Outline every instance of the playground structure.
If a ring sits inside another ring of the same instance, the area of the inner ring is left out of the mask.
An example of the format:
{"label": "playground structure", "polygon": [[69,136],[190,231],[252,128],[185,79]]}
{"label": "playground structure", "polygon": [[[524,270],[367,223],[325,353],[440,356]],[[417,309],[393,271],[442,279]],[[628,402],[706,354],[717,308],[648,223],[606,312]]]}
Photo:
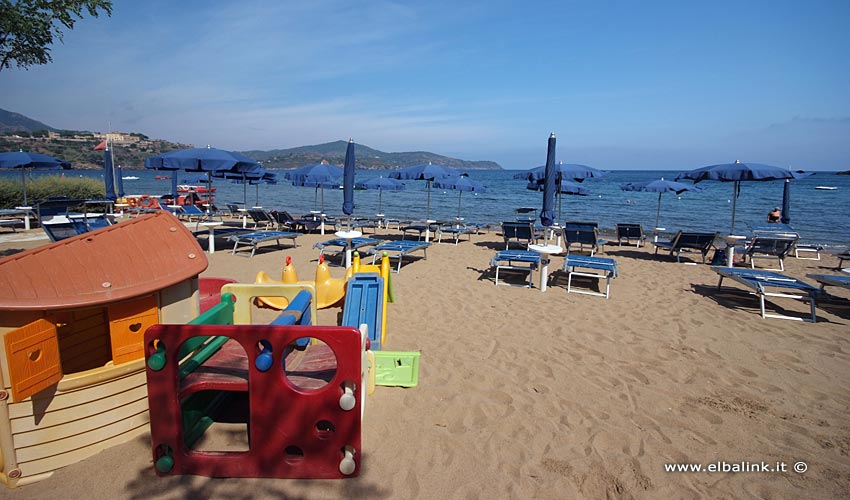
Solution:
{"label": "playground structure", "polygon": [[[154,213],[0,259],[0,332],[6,348],[0,350],[0,481],[12,488],[45,479],[58,469],[84,459],[104,449],[133,439],[147,430],[149,418],[145,381],[143,332],[156,323],[186,323],[199,315],[199,274],[207,268],[206,256],[191,233],[168,213]],[[139,248],[151,248],[157,251],[143,252]]]}
{"label": "playground structure", "polygon": [[[364,287],[380,288],[380,298],[374,298],[380,301],[380,319],[373,324],[369,332],[373,350],[379,350],[386,339],[387,304],[396,301],[393,292],[389,258],[386,254],[382,255],[380,264],[362,264],[358,252],[354,252],[352,263],[342,278],[333,278],[321,254],[316,269],[314,281],[300,281],[290,256],[286,256],[286,264],[281,273],[281,280],[277,281],[261,270],[255,278],[255,284],[299,284],[312,285],[316,288],[317,308],[322,309],[339,305],[345,300],[345,310],[347,314],[354,314],[355,310],[351,307],[346,298],[348,292],[354,291],[358,294],[357,303],[361,303],[359,294],[363,293]],[[258,303],[281,311],[288,306],[288,300],[284,297],[269,297],[260,296],[256,297]],[[352,318],[343,323],[355,326],[361,324]],[[367,314],[365,310],[361,313],[357,310],[359,314]],[[367,277],[369,273],[377,276]]]}
{"label": "playground structure", "polygon": [[[341,478],[359,474],[361,422],[368,382],[367,359],[368,340],[366,331],[349,326],[311,326],[316,311],[315,288],[309,284],[226,284],[222,289],[222,301],[188,325],[155,325],[145,333],[149,403],[156,410],[151,419],[152,452],[158,475],[192,474],[216,477]],[[204,450],[196,447],[209,427],[226,423],[242,428],[247,448]],[[288,305],[271,325],[251,325],[251,299],[260,296],[286,298]]]}

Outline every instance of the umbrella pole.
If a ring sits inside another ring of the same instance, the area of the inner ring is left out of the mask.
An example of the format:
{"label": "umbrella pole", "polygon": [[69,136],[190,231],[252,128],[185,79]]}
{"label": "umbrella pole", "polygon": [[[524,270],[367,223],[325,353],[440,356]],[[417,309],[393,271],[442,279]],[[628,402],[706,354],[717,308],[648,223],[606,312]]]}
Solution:
{"label": "umbrella pole", "polygon": [[211,187],[212,182],[211,177],[211,171],[208,171],[207,174],[208,178],[207,179],[207,189],[208,187],[207,195],[207,199],[208,203],[206,205],[208,216],[211,212],[212,200],[212,191]]}
{"label": "umbrella pole", "polygon": [[255,204],[256,206],[260,206],[259,203],[259,184],[260,183],[256,184],[256,195]]}
{"label": "umbrella pole", "polygon": [[461,201],[462,191],[459,191],[459,193],[458,206],[456,219],[459,224],[460,219],[461,207]]}
{"label": "umbrella pole", "polygon": [[739,189],[739,181],[735,181],[733,187],[732,213],[732,218],[730,228],[730,235],[734,235],[734,227],[735,221],[736,207],[737,197]]}
{"label": "umbrella pole", "polygon": [[431,219],[430,218],[430,203],[431,181],[426,179],[427,200],[426,213],[426,222]]}
{"label": "umbrella pole", "polygon": [[658,197],[657,210],[655,222],[655,226],[653,227],[658,228],[659,226],[659,215],[660,217],[661,200],[662,194],[663,193],[659,192]]}
{"label": "umbrella pole", "polygon": [[243,207],[247,209],[247,188],[246,181],[247,183],[246,175],[245,173],[242,174],[243,188]]}
{"label": "umbrella pole", "polygon": [[382,189],[379,189],[379,205],[378,212],[379,214],[382,213]]}
{"label": "umbrella pole", "polygon": [[27,193],[26,189],[25,168],[21,168],[22,181],[23,199],[23,206],[27,206]]}

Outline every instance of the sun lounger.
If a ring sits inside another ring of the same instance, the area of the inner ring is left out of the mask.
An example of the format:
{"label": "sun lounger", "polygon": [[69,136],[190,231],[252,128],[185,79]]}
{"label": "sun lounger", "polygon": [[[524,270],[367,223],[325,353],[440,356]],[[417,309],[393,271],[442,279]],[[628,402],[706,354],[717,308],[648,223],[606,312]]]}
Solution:
{"label": "sun lounger", "polygon": [[755,260],[758,258],[773,258],[778,259],[779,265],[779,269],[766,269],[774,271],[784,271],[784,259],[791,251],[798,239],[796,236],[792,237],[755,236],[749,243],[742,254],[745,260],[749,260],[752,268],[755,268]]}
{"label": "sun lounger", "polygon": [[435,232],[439,228],[439,224],[435,223],[415,222],[410,224],[403,226],[399,229],[403,232],[402,239],[405,239],[408,233],[413,233],[417,234],[417,239],[420,240],[423,238],[423,234],[427,232]]}
{"label": "sun lounger", "polygon": [[640,247],[645,241],[645,236],[641,224],[617,224],[616,227],[618,246],[622,246],[624,239],[627,244],[632,244],[632,240],[634,240],[637,247]]}
{"label": "sun lounger", "polygon": [[[816,299],[820,293],[820,289],[796,278],[770,271],[741,268],[733,268],[718,266],[711,267],[720,277],[717,288],[719,291],[724,278],[729,278],[751,289],[750,293],[759,296],[761,317],[806,321],[804,318],[774,314],[765,314],[765,297],[793,298],[809,301],[810,305],[811,322],[816,322]],[[800,294],[769,292],[767,288],[776,288],[787,291],[797,292]]]}
{"label": "sun lounger", "polygon": [[839,263],[836,269],[841,269],[843,266],[843,262],[846,260],[850,260],[850,250],[845,251],[841,253],[835,255],[839,259]]}
{"label": "sun lounger", "polygon": [[269,228],[277,226],[277,222],[272,215],[268,212],[264,210],[260,209],[250,209],[247,211],[249,218],[250,216],[254,224],[254,228]]}
{"label": "sun lounger", "polygon": [[[752,234],[757,237],[762,236],[785,238],[798,238],[793,246],[794,258],[806,260],[820,260],[820,252],[825,249],[823,245],[812,243],[803,243],[799,241],[800,235],[791,225],[779,223],[767,223],[765,224],[759,224],[751,226]],[[801,257],[801,253],[809,254],[814,253],[815,257]]]}
{"label": "sun lounger", "polygon": [[320,255],[324,255],[325,249],[328,247],[340,247],[337,253],[340,254],[344,252],[348,245],[348,241],[350,241],[352,251],[363,247],[376,245],[380,243],[379,239],[359,237],[348,240],[341,238],[336,238],[323,242],[319,242],[314,245],[314,248],[320,249]]}
{"label": "sun lounger", "polygon": [[[568,254],[563,265],[563,269],[568,275],[567,293],[575,293],[599,296],[603,296],[607,299],[610,295],[610,282],[612,278],[616,278],[618,274],[616,261],[614,259],[589,256],[572,255]],[[606,278],[606,288],[604,293],[580,290],[572,290],[571,285],[573,276],[587,277],[599,280]],[[600,271],[602,272],[590,272],[586,270]]]}
{"label": "sun lounger", "polygon": [[663,249],[669,251],[672,256],[675,252],[677,262],[680,262],[680,255],[683,250],[695,250],[700,252],[702,256],[702,262],[705,263],[707,255],[718,233],[684,232],[680,230],[676,234],[671,240],[660,240],[652,243],[655,247],[655,254],[657,254],[659,249]]}
{"label": "sun lounger", "polygon": [[16,226],[20,223],[20,220],[16,219],[0,219],[0,227],[7,227],[11,228],[13,232],[17,232]]}
{"label": "sun lounger", "polygon": [[[373,259],[372,263],[374,264],[378,256],[383,252],[387,252],[390,258],[398,258],[397,272],[399,272],[402,264],[403,257],[413,252],[419,251],[423,251],[423,257],[427,260],[427,248],[431,245],[429,243],[414,241],[397,240],[393,241],[385,241],[367,251],[373,255]],[[396,252],[391,256],[390,252]]]}
{"label": "sun lounger", "polygon": [[256,231],[252,232],[230,236],[227,240],[235,243],[232,251],[232,255],[236,255],[240,246],[250,246],[251,250],[250,257],[253,257],[259,244],[267,241],[274,240],[280,245],[280,239],[288,239],[292,241],[292,246],[297,246],[296,239],[302,233],[275,231]]}
{"label": "sun lounger", "polygon": [[516,285],[502,281],[501,285],[533,287],[533,272],[538,266],[540,262],[540,253],[528,250],[505,250],[497,252],[495,256],[491,259],[490,266],[495,268],[495,285],[500,285],[499,280],[499,274],[501,270],[516,271],[522,272],[528,274],[528,284]]}
{"label": "sun lounger", "polygon": [[835,275],[813,274],[807,274],[807,277],[814,279],[820,284],[820,289],[823,291],[827,285],[841,287],[850,289],[850,275]]}
{"label": "sun lounger", "polygon": [[451,235],[455,245],[458,244],[462,235],[467,235],[467,239],[471,241],[471,234],[477,233],[477,229],[460,225],[453,225],[449,226],[441,226],[437,231],[437,237],[438,243],[441,243],[443,234]]}

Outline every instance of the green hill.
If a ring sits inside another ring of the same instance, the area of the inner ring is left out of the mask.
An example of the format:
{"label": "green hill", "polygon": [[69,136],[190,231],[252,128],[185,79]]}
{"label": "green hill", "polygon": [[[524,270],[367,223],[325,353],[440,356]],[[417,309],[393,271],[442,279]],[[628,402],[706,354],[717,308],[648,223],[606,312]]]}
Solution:
{"label": "green hill", "polygon": [[[92,150],[103,138],[103,134],[81,131],[59,130],[20,114],[0,109],[0,151],[15,151],[19,149],[47,154],[71,162],[75,168],[86,169],[102,168],[103,152]],[[383,152],[357,143],[356,148],[357,168],[362,169],[395,169],[429,162],[461,170],[497,170],[502,168],[498,163],[490,161],[468,161],[427,152]],[[240,152],[270,168],[294,168],[326,161],[332,164],[343,165],[347,141],[336,141],[330,143],[267,151],[253,150]],[[161,140],[152,140],[140,133],[128,133],[128,141],[113,143],[114,163],[126,169],[143,169],[145,158],[168,151],[193,146]]]}

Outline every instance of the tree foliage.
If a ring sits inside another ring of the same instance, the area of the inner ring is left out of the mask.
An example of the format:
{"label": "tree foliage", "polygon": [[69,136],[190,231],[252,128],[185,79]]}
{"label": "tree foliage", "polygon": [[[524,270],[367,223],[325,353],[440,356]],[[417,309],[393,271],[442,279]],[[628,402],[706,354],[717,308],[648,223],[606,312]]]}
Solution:
{"label": "tree foliage", "polygon": [[112,0],[0,0],[0,71],[11,66],[13,62],[19,67],[26,69],[34,65],[46,64],[53,61],[50,53],[54,38],[63,41],[62,27],[73,30],[77,18],[82,19],[85,12],[94,17],[99,17],[99,10],[103,10],[110,17],[112,12]]}

